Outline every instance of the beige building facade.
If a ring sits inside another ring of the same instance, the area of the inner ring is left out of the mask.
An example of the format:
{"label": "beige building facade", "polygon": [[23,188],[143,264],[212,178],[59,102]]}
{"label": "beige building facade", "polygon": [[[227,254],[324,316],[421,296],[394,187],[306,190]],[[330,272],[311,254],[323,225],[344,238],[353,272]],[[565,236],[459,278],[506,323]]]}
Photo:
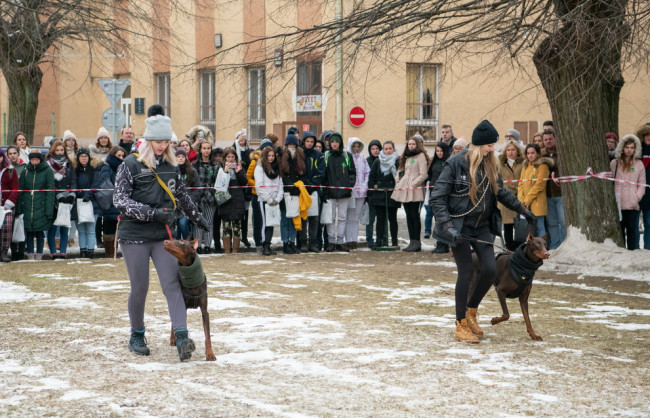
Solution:
{"label": "beige building facade", "polygon": [[[455,135],[470,137],[473,127],[483,119],[489,119],[502,133],[511,128],[518,128],[525,143],[550,116],[547,100],[537,81],[532,60],[525,70],[502,62],[494,63],[486,57],[470,56],[439,60],[397,51],[390,62],[360,52],[353,61],[354,46],[343,44],[340,63],[344,77],[341,85],[337,84],[337,53],[335,49],[309,51],[296,58],[270,41],[261,41],[214,58],[215,53],[226,51],[240,43],[282,33],[293,28],[308,28],[334,18],[333,4],[310,0],[297,2],[254,0],[227,2],[200,0],[185,0],[186,10],[177,10],[164,0],[152,0],[150,4],[157,24],[150,28],[132,28],[151,35],[156,40],[134,37],[131,51],[96,51],[92,61],[82,48],[63,48],[44,69],[45,75],[39,97],[39,105],[33,142],[40,145],[47,136],[60,136],[69,128],[83,144],[94,141],[104,111],[111,106],[98,81],[107,78],[130,79],[130,84],[118,104],[137,136],[143,134],[147,108],[154,103],[162,104],[172,119],[175,132],[180,139],[195,124],[209,126],[220,146],[232,143],[235,132],[246,127],[252,140],[259,140],[266,132],[274,132],[283,139],[289,127],[296,126],[301,132],[308,129],[319,135],[325,130],[340,130],[344,138],[357,137],[368,143],[371,139],[390,140],[402,145],[409,135],[417,131],[432,141],[439,137],[441,124],[451,124]],[[629,76],[621,94],[619,133],[633,132],[638,125],[650,121],[650,84],[647,75]],[[3,79],[0,83],[0,112],[6,114],[8,91]],[[349,117],[353,108],[362,108],[363,116]],[[351,9],[352,1],[344,0],[343,11]],[[7,133],[9,141],[14,133]]]}

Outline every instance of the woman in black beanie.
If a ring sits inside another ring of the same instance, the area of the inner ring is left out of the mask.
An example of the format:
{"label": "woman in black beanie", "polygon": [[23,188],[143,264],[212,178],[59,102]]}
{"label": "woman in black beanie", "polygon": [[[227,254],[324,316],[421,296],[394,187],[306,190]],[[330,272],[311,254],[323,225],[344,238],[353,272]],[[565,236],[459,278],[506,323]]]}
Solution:
{"label": "woman in black beanie", "polygon": [[[532,224],[536,219],[503,184],[502,180],[497,168],[498,163],[494,153],[494,145],[498,140],[498,133],[491,123],[484,119],[473,131],[472,142],[468,149],[449,158],[431,194],[430,201],[436,220],[433,237],[451,246],[458,271],[458,276],[455,289],[456,311],[456,340],[477,343],[484,334],[477,322],[478,306],[492,284],[496,274],[496,263],[493,246],[494,236],[501,234],[501,219],[496,201],[521,214]],[[474,248],[480,262],[480,275],[474,291],[470,296],[469,289],[473,273],[472,248]]]}

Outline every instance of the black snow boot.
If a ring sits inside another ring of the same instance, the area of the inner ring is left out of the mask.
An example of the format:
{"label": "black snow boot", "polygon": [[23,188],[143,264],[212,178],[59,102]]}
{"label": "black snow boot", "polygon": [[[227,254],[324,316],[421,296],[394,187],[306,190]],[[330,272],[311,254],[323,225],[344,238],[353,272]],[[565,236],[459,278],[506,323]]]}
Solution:
{"label": "black snow boot", "polygon": [[132,332],[129,342],[129,350],[133,352],[138,355],[142,355],[146,356],[150,355],[150,351],[147,345],[146,339],[144,335],[146,331],[136,331]]}
{"label": "black snow boot", "polygon": [[180,360],[182,361],[190,359],[192,355],[192,353],[196,348],[194,342],[188,336],[188,330],[181,330],[175,331],[176,345]]}

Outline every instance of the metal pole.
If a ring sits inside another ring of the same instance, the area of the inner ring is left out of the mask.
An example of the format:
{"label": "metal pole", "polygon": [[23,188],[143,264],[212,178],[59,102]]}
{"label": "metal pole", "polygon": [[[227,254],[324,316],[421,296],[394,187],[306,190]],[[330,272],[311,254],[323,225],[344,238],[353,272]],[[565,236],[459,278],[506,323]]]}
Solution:
{"label": "metal pole", "polygon": [[3,115],[3,141],[5,144],[9,144],[9,142],[7,137],[6,112],[4,112]]}
{"label": "metal pole", "polygon": [[341,32],[342,28],[341,24],[342,16],[342,8],[343,10],[342,0],[337,0],[336,7],[336,19],[339,25],[339,30],[336,39],[336,72],[337,84],[336,121],[337,131],[343,136],[343,82],[342,68],[343,62],[342,41]]}
{"label": "metal pole", "polygon": [[54,137],[56,137],[55,122],[55,113],[53,112],[51,113],[51,117],[52,135]]}

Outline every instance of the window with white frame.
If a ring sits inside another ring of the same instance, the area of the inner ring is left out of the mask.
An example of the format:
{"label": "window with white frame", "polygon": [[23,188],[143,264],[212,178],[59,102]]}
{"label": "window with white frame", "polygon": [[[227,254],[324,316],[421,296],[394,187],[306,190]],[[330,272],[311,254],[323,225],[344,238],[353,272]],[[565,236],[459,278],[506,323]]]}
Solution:
{"label": "window with white frame", "polygon": [[161,105],[164,109],[167,116],[171,117],[170,96],[170,73],[159,73],[155,75],[156,81],[157,103]]}
{"label": "window with white frame", "polygon": [[265,105],[266,101],[265,90],[265,69],[261,67],[248,69],[248,132],[250,140],[261,140],[264,136],[266,132]]}
{"label": "window with white frame", "polygon": [[425,139],[425,141],[435,141],[438,137],[439,113],[439,74],[440,66],[429,64],[407,64],[406,71],[406,78],[407,82],[406,91],[406,140],[418,131]]}
{"label": "window with white frame", "polygon": [[200,87],[200,123],[210,129],[214,135],[216,127],[215,106],[215,74],[213,70],[199,71]]}

